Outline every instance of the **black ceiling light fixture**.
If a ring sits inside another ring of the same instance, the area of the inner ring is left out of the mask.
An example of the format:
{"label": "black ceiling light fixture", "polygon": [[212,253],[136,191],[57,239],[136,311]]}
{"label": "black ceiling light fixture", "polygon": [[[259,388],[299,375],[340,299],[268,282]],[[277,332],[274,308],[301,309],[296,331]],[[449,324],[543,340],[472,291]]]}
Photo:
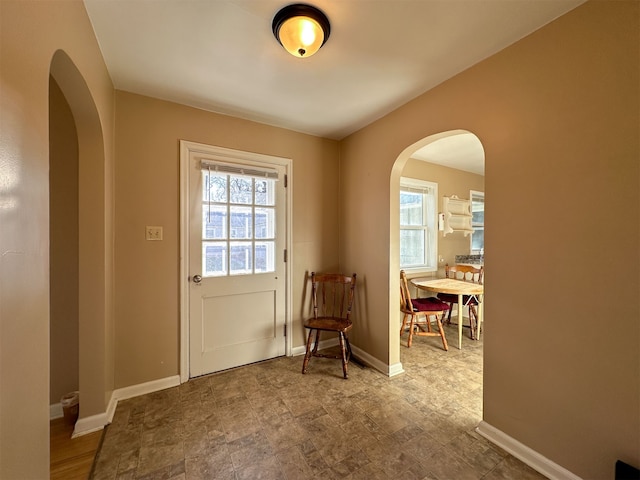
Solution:
{"label": "black ceiling light fixture", "polygon": [[317,52],[327,40],[330,34],[330,24],[326,15],[317,8],[307,4],[291,4],[278,11],[273,19],[272,26],[273,34],[281,45],[292,55],[299,58],[306,58]]}

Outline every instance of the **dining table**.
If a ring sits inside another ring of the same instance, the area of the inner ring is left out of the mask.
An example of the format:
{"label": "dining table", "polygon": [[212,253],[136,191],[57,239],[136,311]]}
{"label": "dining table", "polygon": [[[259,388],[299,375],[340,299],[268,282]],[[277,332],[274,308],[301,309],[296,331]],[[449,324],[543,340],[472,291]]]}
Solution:
{"label": "dining table", "polygon": [[[484,287],[482,284],[451,278],[444,278],[442,279],[431,279],[425,280],[415,279],[410,282],[418,289],[434,293],[445,293],[458,295],[458,348],[462,349],[463,315],[463,307],[467,305],[471,299],[475,298],[478,304],[477,333],[475,337],[477,341],[480,336],[481,325],[483,318],[483,303]],[[467,303],[464,303],[464,296],[467,296]]]}

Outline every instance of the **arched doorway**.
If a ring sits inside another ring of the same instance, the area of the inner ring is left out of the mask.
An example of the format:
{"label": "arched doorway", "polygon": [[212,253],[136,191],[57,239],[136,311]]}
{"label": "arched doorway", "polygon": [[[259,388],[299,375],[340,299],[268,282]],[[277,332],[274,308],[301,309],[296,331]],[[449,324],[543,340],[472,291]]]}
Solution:
{"label": "arched doorway", "polygon": [[[390,275],[390,311],[394,311],[393,306],[398,305],[399,300],[398,295],[399,286],[398,273],[400,269],[400,180],[404,176],[438,183],[436,204],[438,213],[442,211],[442,196],[455,194],[463,198],[468,198],[471,190],[484,192],[484,150],[481,142],[475,134],[465,130],[452,130],[428,136],[404,149],[395,161],[390,178]],[[427,268],[415,270],[413,274],[421,276],[443,276],[445,263],[455,263],[457,254],[471,253],[471,238],[458,233],[445,238],[442,232],[438,232],[435,264]],[[399,333],[399,324],[396,320],[397,316],[390,316],[390,340],[389,345],[390,365],[397,365],[395,371],[401,371]],[[437,178],[433,178],[433,172],[437,172]]]}
{"label": "arched doorway", "polygon": [[51,417],[63,415],[58,406],[64,394],[79,390],[79,377],[78,270],[78,242],[79,238],[78,207],[78,140],[76,127],[72,112],[57,82],[50,75],[49,84],[49,273],[50,295],[49,301],[50,319],[50,404],[52,408]]}
{"label": "arched doorway", "polygon": [[[106,189],[108,174],[105,170],[105,153],[101,123],[95,103],[84,79],[72,61],[65,52],[58,50],[52,57],[50,72],[53,89],[59,89],[59,100],[68,106],[74,125],[72,129],[68,124],[66,142],[77,141],[77,147],[65,150],[60,145],[50,144],[50,155],[68,156],[61,163],[77,163],[77,181],[73,181],[67,187],[77,191],[77,230],[68,233],[77,236],[76,247],[66,246],[68,256],[77,258],[77,276],[72,297],[77,299],[77,342],[71,349],[76,351],[78,369],[77,382],[81,397],[80,408],[80,418],[76,426],[76,432],[89,431],[105,424],[105,399],[111,386],[106,377],[111,368],[107,359],[111,357],[108,346],[109,333],[111,328],[108,316],[110,287],[111,240],[107,237],[109,222]],[[49,252],[53,258],[59,258],[59,252]],[[53,112],[52,118],[59,118],[58,112]],[[49,247],[57,249],[57,243]],[[58,169],[59,161],[53,166]]]}

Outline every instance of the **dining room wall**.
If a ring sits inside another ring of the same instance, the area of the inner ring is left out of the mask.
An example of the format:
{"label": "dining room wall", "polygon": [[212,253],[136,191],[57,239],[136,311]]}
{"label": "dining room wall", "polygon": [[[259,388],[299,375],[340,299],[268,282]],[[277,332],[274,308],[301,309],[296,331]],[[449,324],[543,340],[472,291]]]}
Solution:
{"label": "dining room wall", "polygon": [[[409,158],[402,171],[402,176],[438,183],[438,212],[443,212],[443,196],[457,195],[459,198],[470,199],[470,190],[484,192],[484,176],[445,166],[436,164],[413,158]],[[461,232],[455,232],[445,235],[443,231],[438,231],[438,271],[434,275],[443,277],[445,264],[455,265],[455,256],[470,254],[470,237]],[[425,276],[422,272],[419,276]]]}
{"label": "dining room wall", "polygon": [[[357,314],[365,318],[354,326],[353,343],[392,366],[400,360],[396,327],[388,321],[398,316],[397,183],[405,162],[427,136],[462,128],[478,136],[485,150],[486,238],[485,266],[492,274],[486,289],[484,348],[484,422],[539,456],[539,460],[584,478],[611,478],[617,458],[640,467],[640,302],[637,294],[640,289],[639,107],[640,3],[633,1],[605,2],[589,1],[493,56],[468,69],[352,135],[341,142],[341,194],[347,207],[341,216],[341,256],[343,268],[361,273],[364,285]],[[378,221],[367,221],[373,211]]]}

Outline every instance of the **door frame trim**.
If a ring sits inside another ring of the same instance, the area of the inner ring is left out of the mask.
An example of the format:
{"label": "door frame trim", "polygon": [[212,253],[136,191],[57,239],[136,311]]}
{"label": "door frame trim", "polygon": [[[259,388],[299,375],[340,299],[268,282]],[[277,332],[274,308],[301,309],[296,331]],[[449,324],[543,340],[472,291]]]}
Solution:
{"label": "door frame trim", "polygon": [[285,214],[285,232],[284,247],[287,251],[287,260],[285,264],[285,322],[287,334],[285,341],[285,356],[292,356],[292,304],[291,279],[293,258],[292,246],[292,230],[291,226],[292,214],[292,159],[250,152],[193,142],[185,140],[180,140],[180,264],[179,268],[180,278],[179,284],[180,290],[180,383],[188,382],[190,369],[189,358],[190,349],[189,334],[189,237],[189,160],[193,153],[198,153],[220,157],[234,163],[240,163],[247,161],[280,166],[285,168],[288,182],[285,192],[286,197]]}

